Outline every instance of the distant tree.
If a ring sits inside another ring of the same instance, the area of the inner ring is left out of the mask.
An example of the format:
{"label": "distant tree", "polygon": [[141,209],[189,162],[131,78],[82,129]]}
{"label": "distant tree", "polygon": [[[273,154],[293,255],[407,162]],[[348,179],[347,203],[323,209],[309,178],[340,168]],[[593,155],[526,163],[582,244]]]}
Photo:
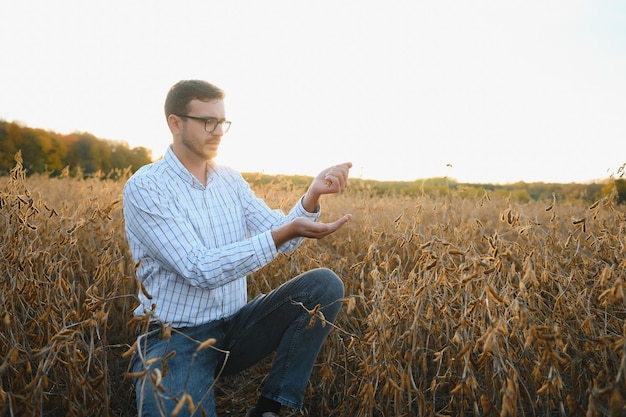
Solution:
{"label": "distant tree", "polygon": [[124,169],[128,168],[131,164],[130,157],[130,150],[128,144],[121,142],[111,143],[111,162],[114,169]]}
{"label": "distant tree", "polygon": [[626,179],[620,178],[614,181],[615,188],[617,193],[617,200],[618,204],[622,204],[626,203]]}
{"label": "distant tree", "polygon": [[17,151],[17,148],[15,143],[16,139],[21,141],[21,130],[19,125],[2,121],[0,121],[0,175],[7,174],[15,165],[14,157]]}
{"label": "distant tree", "polygon": [[599,200],[602,196],[602,192],[604,185],[605,184],[597,183],[591,183],[586,186],[585,193],[585,198],[590,201],[594,201]]}
{"label": "distant tree", "polygon": [[109,172],[112,168],[111,157],[111,149],[108,142],[101,140],[95,140],[92,144],[90,151],[90,158],[93,163],[95,171]]}
{"label": "distant tree", "polygon": [[42,160],[37,162],[37,172],[46,172],[55,175],[60,174],[65,165],[65,160],[67,152],[67,149],[64,143],[59,136],[59,135],[52,132],[41,129],[34,129],[33,131]]}
{"label": "distant tree", "polygon": [[97,140],[92,134],[83,133],[78,135],[77,140],[68,147],[68,163],[73,169],[80,167],[81,171],[86,175],[92,174],[99,170],[100,160],[94,160],[94,156],[98,151],[93,149],[97,147],[96,142]]}
{"label": "distant tree", "polygon": [[69,166],[72,172],[79,166],[81,156],[79,152],[77,143],[80,138],[78,134],[73,133],[73,134],[63,136],[62,140],[65,144],[67,151],[65,160],[66,166]]}
{"label": "distant tree", "polygon": [[69,166],[71,175],[90,175],[100,172],[106,176],[115,170],[118,176],[130,168],[131,172],[151,162],[151,153],[146,147],[130,148],[126,142],[99,139],[88,133],[74,133],[67,135],[63,135],[47,130],[30,128],[0,120],[0,175],[7,175],[15,165],[14,157],[19,150],[22,154],[24,167],[29,174],[38,173],[47,173],[51,175],[60,175],[65,168]]}
{"label": "distant tree", "polygon": [[39,173],[45,172],[44,153],[42,147],[42,142],[33,129],[24,129],[22,132],[22,142],[19,148],[22,151],[23,165],[28,174]]}
{"label": "distant tree", "polygon": [[150,150],[144,147],[136,147],[131,149],[131,153],[129,163],[130,161],[129,167],[130,166],[133,172],[145,165],[151,162],[152,158]]}

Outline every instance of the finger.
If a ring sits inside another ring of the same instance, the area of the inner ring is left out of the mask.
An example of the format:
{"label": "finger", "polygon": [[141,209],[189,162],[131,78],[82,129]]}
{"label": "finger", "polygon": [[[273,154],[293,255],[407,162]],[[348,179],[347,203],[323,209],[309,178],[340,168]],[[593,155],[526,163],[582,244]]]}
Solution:
{"label": "finger", "polygon": [[329,188],[334,187],[332,186],[338,182],[338,177],[330,173],[327,173],[324,177],[326,187]]}
{"label": "finger", "polygon": [[333,223],[333,227],[335,231],[342,227],[345,224],[352,218],[352,215],[351,214],[347,214],[345,215]]}
{"label": "finger", "polygon": [[346,187],[349,173],[349,169],[353,166],[351,162],[346,162],[341,164],[333,166],[327,170],[324,176],[325,183],[326,187],[331,188],[335,184],[339,184],[338,190],[341,191]]}
{"label": "finger", "polygon": [[315,227],[310,229],[310,231],[307,235],[307,237],[321,239],[335,232],[351,219],[352,215],[348,214],[342,217],[334,222],[330,223],[314,223]]}
{"label": "finger", "polygon": [[324,176],[325,184],[326,186],[330,188],[332,185],[334,181],[335,177],[333,174],[333,169],[336,167],[334,166],[330,168],[329,168],[325,174]]}
{"label": "finger", "polygon": [[347,184],[347,180],[346,176],[347,174],[339,172],[340,173],[333,173],[335,172],[326,174],[324,178],[326,187],[330,188],[336,184],[337,186],[335,189],[339,191],[343,190]]}
{"label": "finger", "polygon": [[352,214],[346,214],[340,219],[343,223],[344,224],[351,220],[352,218]]}
{"label": "finger", "polygon": [[347,184],[349,175],[349,171],[352,166],[352,163],[348,162],[339,166],[339,171],[338,169],[337,176],[340,178],[342,187],[345,187]]}

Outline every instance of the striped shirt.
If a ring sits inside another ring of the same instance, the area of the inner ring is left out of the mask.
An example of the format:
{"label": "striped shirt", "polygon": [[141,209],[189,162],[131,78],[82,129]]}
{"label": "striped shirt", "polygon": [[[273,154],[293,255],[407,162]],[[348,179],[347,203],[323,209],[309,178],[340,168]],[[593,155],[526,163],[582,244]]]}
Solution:
{"label": "striped shirt", "polygon": [[158,319],[177,327],[194,326],[233,315],[247,302],[246,275],[258,270],[277,257],[279,252],[289,252],[295,250],[303,239],[299,238],[287,242],[277,250],[270,231],[298,217],[305,216],[316,221],[320,214],[307,212],[299,201],[286,216],[282,211],[270,209],[264,201],[256,197],[243,177],[233,169],[221,166],[212,166],[205,187],[180,163],[170,146],[163,159],[140,168],[126,183],[124,189],[124,214],[127,239],[135,262],[139,264],[136,273],[151,298],[139,292],[140,305],[135,311],[135,315],[142,315],[153,306]]}

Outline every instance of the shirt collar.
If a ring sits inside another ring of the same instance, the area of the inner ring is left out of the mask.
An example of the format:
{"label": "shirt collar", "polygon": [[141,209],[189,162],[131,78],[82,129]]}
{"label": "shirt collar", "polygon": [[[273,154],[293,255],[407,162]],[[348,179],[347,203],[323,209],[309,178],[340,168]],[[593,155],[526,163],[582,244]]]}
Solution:
{"label": "shirt collar", "polygon": [[180,161],[173,151],[172,144],[167,149],[167,150],[164,156],[164,160],[167,165],[171,168],[174,173],[186,183],[196,188],[205,188],[200,181],[197,180]]}

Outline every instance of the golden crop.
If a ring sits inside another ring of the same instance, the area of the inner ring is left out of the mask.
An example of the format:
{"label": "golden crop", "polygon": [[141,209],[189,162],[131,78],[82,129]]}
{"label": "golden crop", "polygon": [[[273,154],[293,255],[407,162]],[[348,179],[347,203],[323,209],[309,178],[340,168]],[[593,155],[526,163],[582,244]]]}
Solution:
{"label": "golden crop", "polygon": [[[547,415],[597,416],[624,413],[626,354],[626,217],[624,207],[614,205],[611,196],[590,206],[578,200],[520,203],[494,196],[431,195],[378,197],[358,186],[324,200],[324,221],[352,212],[354,219],[336,234],[319,241],[306,241],[297,252],[280,258],[248,278],[250,295],[267,291],[305,269],[321,266],[333,269],[345,280],[346,303],[323,349],[308,388],[306,416],[524,416]],[[126,374],[129,355],[137,349],[134,332],[139,320],[130,320],[138,289],[124,236],[121,195],[123,180],[26,177],[19,163],[9,177],[0,179],[0,410],[6,416],[135,416],[132,375]],[[239,375],[217,381],[218,412],[241,416],[252,405],[270,360]],[[288,208],[304,190],[276,182],[255,190],[273,206]],[[311,319],[327,324],[317,308],[309,312]],[[179,406],[195,409],[190,397],[183,395]],[[214,340],[199,341],[198,349],[213,348]],[[163,371],[151,373],[151,382],[158,385]]]}

